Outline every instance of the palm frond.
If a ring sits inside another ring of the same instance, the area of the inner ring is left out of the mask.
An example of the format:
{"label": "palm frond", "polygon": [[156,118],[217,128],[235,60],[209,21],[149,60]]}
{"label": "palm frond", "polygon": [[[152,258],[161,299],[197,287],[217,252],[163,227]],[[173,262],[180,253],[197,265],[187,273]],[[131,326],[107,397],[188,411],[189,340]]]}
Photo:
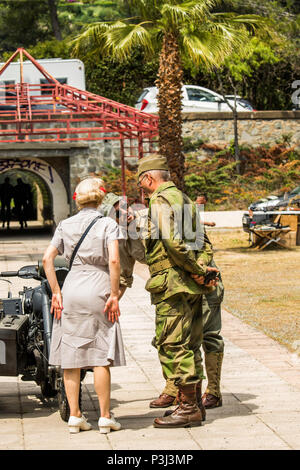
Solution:
{"label": "palm frond", "polygon": [[180,30],[180,35],[184,50],[185,55],[189,56],[196,65],[202,64],[208,69],[220,66],[228,56],[234,53],[238,53],[244,56],[247,52],[247,46],[251,35],[249,29],[249,25],[261,23],[252,15],[245,15],[225,14],[212,14],[207,17],[205,22],[191,23]]}
{"label": "palm frond", "polygon": [[211,15],[211,20],[220,23],[220,22],[238,26],[243,25],[255,31],[255,29],[265,27],[269,27],[271,24],[271,20],[265,17],[262,17],[258,15],[252,14],[248,14],[240,15],[233,13],[215,13]]}
{"label": "palm frond", "polygon": [[162,4],[161,11],[161,19],[166,28],[175,30],[177,28],[185,22],[190,22],[194,21],[201,20],[206,17],[212,7],[216,4],[216,0],[190,0],[182,2],[178,1],[179,0],[173,2],[170,0]]}
{"label": "palm frond", "polygon": [[98,48],[104,51],[106,47],[106,35],[110,28],[111,28],[111,24],[102,22],[93,23],[86,28],[84,32],[74,38],[69,44],[72,48],[72,54],[79,57],[84,55],[92,49]]}
{"label": "palm frond", "polygon": [[131,24],[119,23],[112,26],[107,34],[106,45],[108,50],[112,51],[112,54],[115,58],[124,59],[129,56],[133,48],[139,46],[143,47],[147,54],[150,54],[154,52],[153,45],[151,37],[151,33],[147,27],[153,25],[150,21],[136,24]]}
{"label": "palm frond", "polygon": [[227,43],[224,44],[220,42],[220,36],[219,39],[215,33],[214,37],[208,32],[203,31],[197,33],[186,31],[182,38],[182,47],[184,56],[189,57],[196,66],[204,65],[208,70],[218,66],[222,63],[224,54],[226,56],[230,51]]}

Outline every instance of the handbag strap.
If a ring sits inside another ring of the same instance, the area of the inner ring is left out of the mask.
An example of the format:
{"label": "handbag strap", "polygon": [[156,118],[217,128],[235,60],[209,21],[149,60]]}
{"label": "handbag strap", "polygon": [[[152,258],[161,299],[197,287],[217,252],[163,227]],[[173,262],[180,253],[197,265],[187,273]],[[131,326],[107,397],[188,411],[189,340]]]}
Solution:
{"label": "handbag strap", "polygon": [[69,264],[69,271],[71,270],[73,263],[75,257],[77,253],[79,248],[89,231],[92,227],[97,221],[99,219],[103,217],[102,215],[99,215],[90,223],[82,235],[73,251]]}

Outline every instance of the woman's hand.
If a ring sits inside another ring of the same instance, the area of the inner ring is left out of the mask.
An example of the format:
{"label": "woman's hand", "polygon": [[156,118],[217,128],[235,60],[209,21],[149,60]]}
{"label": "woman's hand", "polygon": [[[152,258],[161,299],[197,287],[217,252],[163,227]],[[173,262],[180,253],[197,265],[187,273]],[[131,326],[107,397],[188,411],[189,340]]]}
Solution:
{"label": "woman's hand", "polygon": [[108,316],[108,320],[112,322],[113,323],[118,320],[118,319],[120,315],[119,305],[118,296],[116,296],[110,295],[105,305],[104,311]]}
{"label": "woman's hand", "polygon": [[51,311],[52,315],[54,312],[54,318],[58,320],[61,318],[61,313],[63,309],[62,301],[62,297],[61,292],[57,292],[59,293],[53,293],[52,296]]}

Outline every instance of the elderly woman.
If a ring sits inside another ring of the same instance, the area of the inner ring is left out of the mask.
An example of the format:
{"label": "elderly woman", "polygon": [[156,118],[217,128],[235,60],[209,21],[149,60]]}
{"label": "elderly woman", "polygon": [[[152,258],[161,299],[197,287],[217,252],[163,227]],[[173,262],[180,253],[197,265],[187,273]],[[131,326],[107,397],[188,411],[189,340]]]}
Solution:
{"label": "elderly woman", "polygon": [[[73,197],[79,210],[77,214],[59,223],[52,240],[43,257],[43,264],[52,292],[52,302],[51,311],[54,317],[49,364],[61,366],[64,372],[64,383],[70,410],[68,425],[71,433],[92,429],[79,408],[80,368],[93,368],[95,390],[98,396],[101,413],[98,423],[101,434],[114,430],[119,430],[121,426],[110,411],[110,366],[126,365],[120,326],[118,320],[120,314],[118,299],[120,268],[118,244],[119,232],[118,225],[111,218],[102,216],[97,208],[101,203],[105,193],[102,180],[98,178],[86,178],[78,184]],[[89,230],[73,258],[73,263],[65,281],[61,292],[55,275],[54,260],[58,254],[63,254],[69,264],[76,245],[92,221],[95,223]]]}

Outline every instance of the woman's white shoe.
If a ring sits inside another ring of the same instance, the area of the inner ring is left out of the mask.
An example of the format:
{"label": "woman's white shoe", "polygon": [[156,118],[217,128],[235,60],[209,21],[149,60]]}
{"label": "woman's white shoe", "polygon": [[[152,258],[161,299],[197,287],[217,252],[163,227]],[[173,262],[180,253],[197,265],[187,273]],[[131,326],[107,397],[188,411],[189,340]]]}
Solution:
{"label": "woman's white shoe", "polygon": [[68,421],[68,425],[70,433],[79,433],[81,429],[81,431],[87,431],[92,429],[92,427],[90,423],[88,423],[87,419],[82,415],[81,417],[71,416],[70,417]]}
{"label": "woman's white shoe", "polygon": [[113,413],[110,413],[111,417],[110,418],[100,417],[98,421],[98,424],[100,432],[101,433],[105,434],[111,432],[109,431],[114,430],[116,431],[121,429],[121,424],[115,420]]}

